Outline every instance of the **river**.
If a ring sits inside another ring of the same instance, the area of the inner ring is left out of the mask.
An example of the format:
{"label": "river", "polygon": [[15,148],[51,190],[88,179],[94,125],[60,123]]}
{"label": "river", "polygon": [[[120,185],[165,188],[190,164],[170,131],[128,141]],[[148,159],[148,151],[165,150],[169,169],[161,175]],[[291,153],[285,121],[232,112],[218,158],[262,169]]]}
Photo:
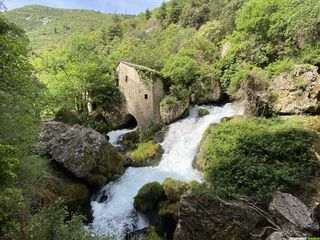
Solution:
{"label": "river", "polygon": [[[142,186],[147,183],[157,181],[161,183],[167,178],[171,178],[188,182],[193,180],[202,181],[202,173],[192,167],[193,160],[198,150],[198,146],[201,140],[202,135],[211,123],[216,123],[220,122],[222,118],[243,114],[243,107],[237,103],[229,103],[222,106],[203,106],[209,110],[209,114],[198,119],[198,106],[194,106],[190,107],[190,115],[186,118],[171,124],[165,137],[161,145],[164,151],[162,158],[158,166],[154,167],[128,168],[123,176],[116,181],[112,182],[105,186],[95,198],[93,198],[91,203],[93,214],[93,218],[92,227],[95,234],[103,236],[115,236],[119,239],[123,239],[126,234],[148,226],[148,222],[146,218],[135,211],[133,205],[134,197]],[[118,141],[122,135],[131,130],[124,129],[119,131],[109,132],[110,141],[113,145],[118,146]],[[104,201],[98,201],[103,194],[109,197]]]}

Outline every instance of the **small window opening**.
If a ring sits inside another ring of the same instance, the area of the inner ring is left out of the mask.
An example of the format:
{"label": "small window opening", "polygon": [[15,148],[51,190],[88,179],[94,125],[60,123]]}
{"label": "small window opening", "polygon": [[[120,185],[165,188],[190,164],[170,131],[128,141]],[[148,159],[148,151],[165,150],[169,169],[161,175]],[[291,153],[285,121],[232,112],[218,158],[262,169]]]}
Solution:
{"label": "small window opening", "polygon": [[125,82],[128,82],[128,76],[125,77]]}
{"label": "small window opening", "polygon": [[146,99],[148,99],[148,94],[145,94],[144,97]]}

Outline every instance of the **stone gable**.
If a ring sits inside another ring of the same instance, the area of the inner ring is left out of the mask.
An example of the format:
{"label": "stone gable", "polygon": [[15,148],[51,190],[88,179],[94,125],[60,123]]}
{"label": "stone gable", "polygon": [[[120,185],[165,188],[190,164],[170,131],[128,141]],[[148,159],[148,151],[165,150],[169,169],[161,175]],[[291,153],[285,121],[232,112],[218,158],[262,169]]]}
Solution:
{"label": "stone gable", "polygon": [[164,96],[164,89],[162,80],[161,75],[154,70],[150,69],[146,67],[122,61],[121,61],[117,68],[118,79],[119,89],[123,96],[128,113],[135,117],[137,121],[139,127],[147,127],[153,122],[160,121],[160,102]]}

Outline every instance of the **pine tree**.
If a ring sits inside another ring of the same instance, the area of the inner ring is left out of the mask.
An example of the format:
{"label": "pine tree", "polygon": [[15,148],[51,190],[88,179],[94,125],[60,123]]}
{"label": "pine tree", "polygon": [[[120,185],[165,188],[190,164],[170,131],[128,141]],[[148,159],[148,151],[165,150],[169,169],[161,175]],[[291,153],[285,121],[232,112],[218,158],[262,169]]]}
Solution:
{"label": "pine tree", "polygon": [[147,8],[145,13],[146,19],[147,20],[149,20],[151,17],[151,13],[149,9]]}
{"label": "pine tree", "polygon": [[121,38],[122,36],[121,20],[119,16],[118,15],[114,15],[113,20],[113,24],[110,26],[108,30],[109,40],[112,41],[117,37]]}
{"label": "pine tree", "polygon": [[159,10],[157,17],[161,24],[163,25],[167,17],[167,6],[166,2],[163,2]]}
{"label": "pine tree", "polygon": [[182,10],[182,8],[178,1],[179,0],[173,0],[170,2],[170,6],[168,10],[168,19],[169,23],[174,23],[174,24],[178,23]]}

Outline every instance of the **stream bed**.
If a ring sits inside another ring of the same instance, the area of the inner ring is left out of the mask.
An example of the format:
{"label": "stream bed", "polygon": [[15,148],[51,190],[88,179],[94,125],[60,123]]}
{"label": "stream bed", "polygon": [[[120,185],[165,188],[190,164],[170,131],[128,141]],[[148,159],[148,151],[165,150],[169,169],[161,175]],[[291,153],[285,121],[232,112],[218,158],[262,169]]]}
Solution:
{"label": "stream bed", "polygon": [[[171,124],[163,142],[161,143],[164,153],[158,166],[154,167],[128,168],[124,174],[117,180],[103,187],[97,195],[93,197],[91,203],[93,214],[93,218],[92,227],[95,234],[101,236],[115,236],[119,239],[124,239],[127,234],[144,228],[148,226],[148,220],[142,215],[136,212],[133,206],[134,198],[141,187],[147,183],[157,181],[161,183],[167,178],[171,178],[188,182],[193,180],[202,181],[202,173],[192,167],[193,160],[198,151],[198,146],[204,132],[211,123],[219,123],[223,118],[243,114],[243,107],[238,103],[229,103],[222,106],[203,106],[210,111],[205,117],[198,118],[198,114],[199,106],[194,106],[190,107],[190,115],[186,118]],[[110,132],[108,135],[112,144],[118,147],[119,141],[124,134],[134,130],[126,129]],[[102,200],[106,195],[107,197]]]}

